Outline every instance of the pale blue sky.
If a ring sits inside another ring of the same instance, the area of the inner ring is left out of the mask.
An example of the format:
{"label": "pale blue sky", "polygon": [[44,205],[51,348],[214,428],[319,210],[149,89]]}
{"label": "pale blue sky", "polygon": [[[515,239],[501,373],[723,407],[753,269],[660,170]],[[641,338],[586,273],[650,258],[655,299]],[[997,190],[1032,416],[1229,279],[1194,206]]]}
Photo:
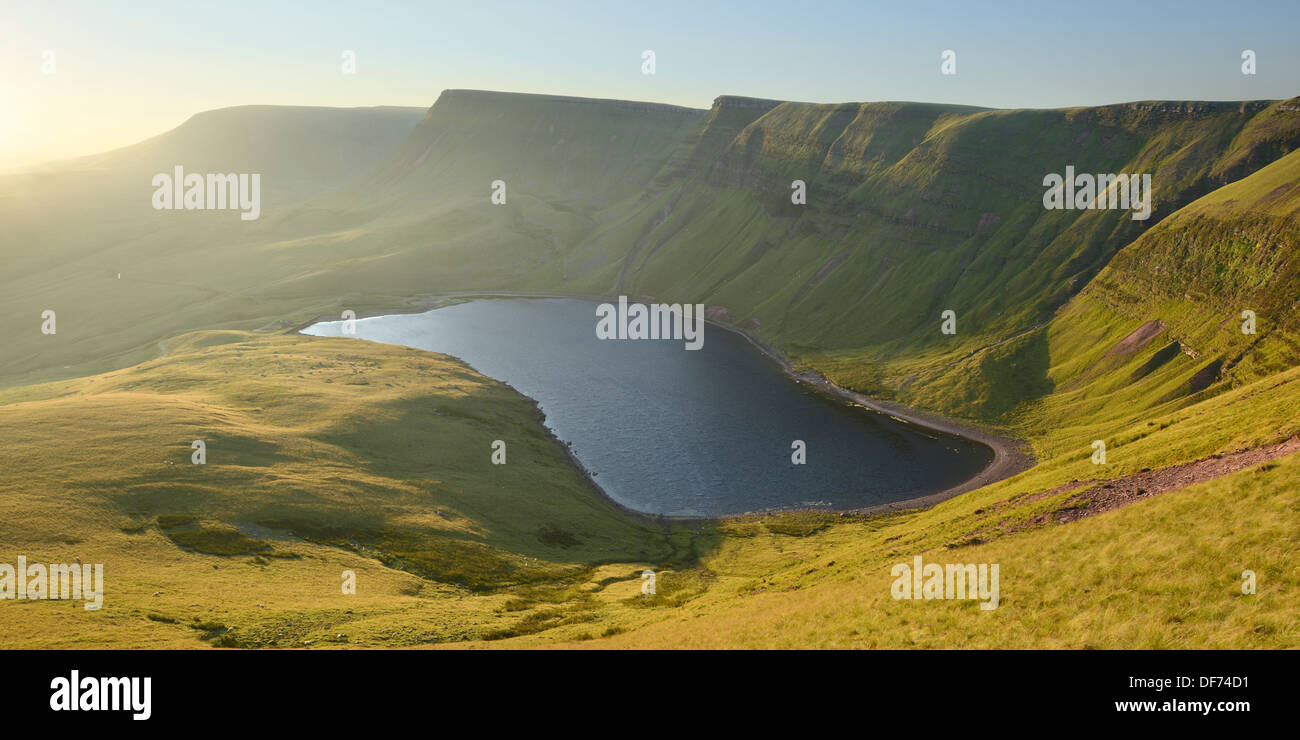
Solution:
{"label": "pale blue sky", "polygon": [[[1300,0],[1209,2],[767,2],[650,1],[561,2],[292,2],[224,0],[212,3],[0,0],[0,169],[51,157],[84,154],[130,143],[175,126],[197,111],[238,104],[381,105],[429,106],[442,88],[474,88],[626,98],[705,107],[720,93],[822,102],[911,100],[1007,107],[1055,107],[1153,99],[1246,100],[1300,95]],[[940,53],[947,48],[957,52],[957,76],[940,75]],[[339,58],[345,48],[356,51],[358,74],[341,75]],[[1257,52],[1257,75],[1241,74],[1242,50]],[[656,75],[641,74],[641,52],[656,51]],[[42,52],[55,53],[56,72],[43,75]]]}

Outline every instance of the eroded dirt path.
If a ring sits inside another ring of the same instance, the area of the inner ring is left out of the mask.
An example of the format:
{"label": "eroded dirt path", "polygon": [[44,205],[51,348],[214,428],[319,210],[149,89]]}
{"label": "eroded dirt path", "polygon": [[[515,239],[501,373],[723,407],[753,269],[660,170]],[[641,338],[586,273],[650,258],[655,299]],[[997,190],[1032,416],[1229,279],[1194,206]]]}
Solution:
{"label": "eroded dirt path", "polygon": [[1294,436],[1282,442],[1228,454],[1215,455],[1192,462],[1154,470],[1146,470],[1116,479],[1079,481],[1025,499],[1040,498],[1071,489],[1085,489],[1065,500],[1060,507],[1049,513],[1041,514],[1022,524],[1007,528],[1008,532],[1048,524],[1063,524],[1109,511],[1137,501],[1237,472],[1278,457],[1300,452],[1300,436]]}

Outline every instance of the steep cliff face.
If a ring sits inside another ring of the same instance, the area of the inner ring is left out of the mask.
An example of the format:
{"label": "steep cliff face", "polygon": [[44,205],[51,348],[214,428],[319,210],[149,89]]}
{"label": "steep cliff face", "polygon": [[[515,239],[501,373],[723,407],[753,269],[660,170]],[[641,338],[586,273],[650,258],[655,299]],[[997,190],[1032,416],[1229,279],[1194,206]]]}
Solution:
{"label": "steep cliff face", "polygon": [[1081,306],[1134,321],[1160,318],[1188,357],[1196,357],[1198,369],[1210,368],[1208,380],[1223,374],[1236,383],[1300,364],[1300,207],[1300,151],[1295,151],[1241,180],[1217,190],[1173,214],[1116,255],[1075,301]]}
{"label": "steep cliff face", "polygon": [[[732,132],[715,130],[738,115],[763,109],[714,107],[686,167],[676,170],[684,190],[673,205],[655,200],[630,219],[658,223],[642,236],[654,244],[654,256],[629,266],[626,287],[629,291],[688,293],[693,299],[726,303],[737,316],[758,318],[775,340],[839,348],[894,341],[931,342],[938,334],[928,330],[944,307],[959,312],[971,334],[1002,333],[1041,322],[1078,290],[1123,246],[1184,204],[1263,165],[1300,143],[1300,117],[1267,104],[1145,104],[1051,111],[998,111],[904,103],[821,105],[781,103],[742,126],[723,147],[717,141]],[[1068,164],[1081,173],[1149,173],[1155,189],[1152,218],[1141,222],[1122,210],[1045,210],[1043,176],[1063,172]],[[795,179],[807,183],[807,206],[792,205],[789,196]],[[767,283],[768,275],[781,275],[782,286]]]}
{"label": "steep cliff face", "polygon": [[450,203],[488,202],[491,183],[499,179],[506,184],[507,199],[512,195],[538,199],[562,208],[592,211],[636,194],[657,173],[684,137],[694,132],[706,111],[675,106],[626,101],[466,90],[445,90],[414,132],[366,182],[366,187],[395,197],[402,203],[425,209],[438,198]]}
{"label": "steep cliff face", "polygon": [[888,358],[866,350],[813,355],[818,365],[836,377],[928,408],[1022,425],[1043,437],[1043,454],[1059,453],[1062,445],[1102,438],[1117,428],[1175,410],[1300,364],[1300,257],[1300,151],[1295,151],[1248,176],[1214,191],[1165,218],[1117,253],[1102,271],[1047,321],[1003,339],[987,341],[967,351],[900,352]]}

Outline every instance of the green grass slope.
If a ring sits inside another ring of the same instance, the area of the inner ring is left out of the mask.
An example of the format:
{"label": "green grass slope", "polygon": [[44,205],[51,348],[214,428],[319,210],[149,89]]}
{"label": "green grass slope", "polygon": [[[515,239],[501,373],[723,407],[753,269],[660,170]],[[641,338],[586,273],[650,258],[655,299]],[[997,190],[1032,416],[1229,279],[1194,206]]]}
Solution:
{"label": "green grass slope", "polygon": [[[375,166],[412,131],[423,113],[420,109],[390,107],[345,109],[278,106],[247,106],[202,112],[173,130],[133,146],[95,156],[54,163],[33,172],[0,178],[0,258],[0,303],[20,319],[0,332],[0,385],[75,376],[128,365],[159,354],[158,342],[171,334],[250,314],[248,300],[238,294],[260,271],[255,257],[231,263],[251,234],[290,203],[344,186]],[[261,173],[262,216],[260,221],[241,221],[236,211],[157,211],[152,208],[153,175],[172,172],[178,164],[189,173]],[[49,341],[26,319],[54,310],[67,342]]]}
{"label": "green grass slope", "polygon": [[[2,647],[122,644],[176,646],[226,645],[287,647],[348,633],[355,641],[401,645],[485,637],[514,627],[520,609],[593,579],[639,580],[637,567],[694,561],[675,529],[628,516],[592,489],[545,431],[534,403],[448,357],[358,341],[203,331],[176,339],[168,357],[107,374],[0,393],[0,535],[6,563],[23,554],[32,562],[102,562],[106,576],[105,608],[93,613],[61,601],[0,603]],[[342,595],[342,571],[358,573],[357,596]],[[206,465],[191,464],[191,442],[206,442]],[[492,442],[506,442],[506,465],[491,464]],[[597,608],[587,604],[565,617],[581,618]]]}
{"label": "green grass slope", "polygon": [[[21,270],[29,263],[45,264],[83,254],[86,250],[113,246],[118,240],[155,231],[168,222],[152,209],[153,176],[182,166],[187,173],[260,173],[262,212],[269,215],[292,203],[345,186],[375,166],[412,132],[422,115],[421,109],[404,107],[343,108],[283,106],[242,106],[201,112],[174,129],[134,145],[97,155],[53,162],[26,173],[0,177],[0,216],[6,225],[6,250],[12,269]],[[194,239],[195,234],[171,234],[173,242]]]}
{"label": "green grass slope", "polygon": [[[1115,256],[1105,270],[1044,329],[1043,339],[1050,362],[1049,377],[1057,392],[1030,406],[1024,414],[1031,424],[1047,427],[1046,419],[1072,419],[1106,423],[1137,418],[1155,408],[1174,408],[1300,365],[1300,322],[1296,311],[1300,295],[1300,266],[1295,249],[1300,242],[1300,195],[1300,152],[1293,152],[1246,178],[1215,191],[1169,217]],[[1254,312],[1254,333],[1243,333],[1244,311]],[[1049,425],[1062,431],[1059,421]]]}
{"label": "green grass slope", "polygon": [[[1107,437],[1110,431],[1154,414],[1167,412],[1300,365],[1300,327],[1295,316],[1300,287],[1296,257],[1300,153],[1293,152],[1247,177],[1214,191],[1171,215],[1118,253],[1104,270],[1046,324],[1004,342],[989,345],[956,360],[941,353],[900,361],[897,368],[926,380],[910,397],[913,402],[963,413],[992,407],[1004,410],[998,421],[1018,429],[1045,455]],[[836,356],[833,368],[851,377],[864,369]],[[1243,310],[1255,312],[1255,333],[1243,333]]]}

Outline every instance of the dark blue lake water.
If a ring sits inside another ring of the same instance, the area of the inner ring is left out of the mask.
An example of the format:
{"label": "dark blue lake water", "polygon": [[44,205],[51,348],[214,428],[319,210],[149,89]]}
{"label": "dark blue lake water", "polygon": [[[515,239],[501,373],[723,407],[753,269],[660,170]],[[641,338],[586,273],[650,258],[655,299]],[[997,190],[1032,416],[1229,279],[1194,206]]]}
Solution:
{"label": "dark blue lake water", "polygon": [[[818,393],[794,381],[742,337],[712,325],[705,328],[703,348],[690,352],[675,340],[597,340],[595,302],[562,299],[482,299],[417,314],[398,314],[357,320],[355,337],[449,354],[538,401],[554,434],[567,443],[609,496],[626,506],[646,513],[713,516],[792,507],[859,508],[935,493],[969,479],[992,461],[992,451],[984,445],[926,430]],[[321,322],[303,331],[320,336],[341,336],[343,322]],[[798,466],[790,460],[795,439],[806,444],[806,463]]]}

